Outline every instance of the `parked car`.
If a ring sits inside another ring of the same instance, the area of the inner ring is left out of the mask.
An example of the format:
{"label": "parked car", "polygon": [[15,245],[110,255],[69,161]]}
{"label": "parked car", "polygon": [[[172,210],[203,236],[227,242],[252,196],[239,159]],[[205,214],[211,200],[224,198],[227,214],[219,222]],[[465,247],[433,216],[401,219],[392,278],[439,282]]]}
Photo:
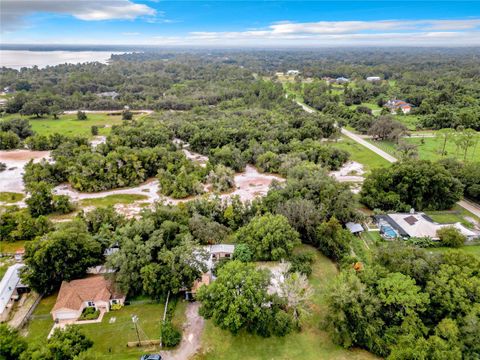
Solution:
{"label": "parked car", "polygon": [[140,360],[162,360],[162,359],[161,355],[157,354],[146,354],[141,356]]}

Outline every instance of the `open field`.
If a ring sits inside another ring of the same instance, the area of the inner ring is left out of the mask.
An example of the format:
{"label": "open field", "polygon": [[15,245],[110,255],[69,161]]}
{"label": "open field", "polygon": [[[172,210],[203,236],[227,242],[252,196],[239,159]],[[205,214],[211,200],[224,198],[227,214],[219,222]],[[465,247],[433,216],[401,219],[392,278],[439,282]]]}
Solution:
{"label": "open field", "polygon": [[26,242],[22,240],[22,241],[9,242],[5,241],[0,241],[0,253],[14,253],[18,250],[24,248],[25,243]]}
{"label": "open field", "polygon": [[0,202],[7,203],[15,203],[20,201],[24,198],[24,194],[12,192],[0,192]]}
{"label": "open field", "polygon": [[[466,253],[475,255],[479,257],[480,257],[480,245],[467,245],[469,246],[464,246],[458,249],[454,249],[452,250],[459,250]],[[443,252],[451,250],[453,249],[451,248],[445,247],[437,247],[439,248],[434,248],[428,249],[429,251],[438,252]]]}
{"label": "open field", "polygon": [[384,159],[370,150],[361,145],[354,141],[344,136],[342,136],[340,141],[334,142],[328,142],[328,145],[336,148],[348,151],[350,154],[350,159],[359,163],[363,164],[367,171],[374,169],[374,168],[385,167],[389,165],[389,162]]}
{"label": "open field", "polygon": [[[443,158],[452,157],[462,161],[465,158],[462,150],[457,148],[455,144],[451,142],[447,142],[446,149],[447,155],[442,157],[441,153],[442,147],[442,141],[440,138],[430,137],[412,137],[408,137],[403,139],[408,143],[414,144],[418,146],[418,155],[420,159],[439,160]],[[395,144],[390,141],[373,141],[369,140],[372,144],[393,155],[398,155],[395,148]],[[480,146],[472,147],[467,151],[467,160],[472,161],[480,158]]]}
{"label": "open field", "polygon": [[272,359],[279,360],[296,359],[309,360],[332,359],[375,359],[375,356],[365,351],[359,350],[350,351],[333,344],[327,332],[321,329],[321,324],[325,316],[325,305],[324,294],[326,289],[338,272],[334,263],[312,248],[302,245],[301,250],[311,249],[316,254],[316,260],[313,267],[313,272],[310,278],[310,282],[315,292],[311,309],[311,313],[306,320],[302,331],[298,333],[293,333],[281,338],[277,337],[265,338],[247,334],[243,332],[235,336],[215,326],[211,321],[207,320],[202,340],[203,347],[201,353],[193,359],[200,360],[206,359],[231,360],[243,359],[268,360]]}
{"label": "open field", "polygon": [[134,194],[113,194],[115,195],[110,195],[100,198],[96,198],[84,199],[80,201],[80,206],[83,207],[91,206],[100,207],[112,206],[116,204],[131,204],[137,201],[144,200],[148,200],[148,196],[144,195]]}
{"label": "open field", "polygon": [[[126,306],[119,310],[106,313],[101,323],[79,325],[80,330],[89,338],[94,341],[94,346],[90,351],[93,358],[101,360],[132,360],[137,359],[149,349],[129,348],[126,345],[128,341],[136,341],[137,337],[131,316],[136,314],[139,318],[139,325],[143,332],[151,339],[159,339],[160,325],[165,305],[144,298],[132,301],[131,305]],[[53,325],[53,321],[50,312],[56,300],[56,294],[41,300],[24,332],[28,342],[32,344],[45,342],[47,336]],[[176,308],[173,323],[180,328],[184,320],[184,315],[186,303],[179,301]],[[142,334],[140,339],[145,340]]]}
{"label": "open field", "polygon": [[[19,114],[13,114],[0,118],[0,122],[4,119],[19,118],[24,118],[29,120],[33,130],[38,134],[47,135],[56,132],[65,135],[74,136],[72,135],[91,136],[91,127],[94,125],[99,127],[99,135],[108,135],[112,125],[122,124],[121,115],[109,115],[106,113],[97,114],[89,113],[87,116],[87,120],[77,120],[76,114],[68,114],[60,115],[58,120],[49,115],[41,118],[37,118],[28,116],[23,116]],[[136,115],[136,117],[140,117],[144,115]]]}

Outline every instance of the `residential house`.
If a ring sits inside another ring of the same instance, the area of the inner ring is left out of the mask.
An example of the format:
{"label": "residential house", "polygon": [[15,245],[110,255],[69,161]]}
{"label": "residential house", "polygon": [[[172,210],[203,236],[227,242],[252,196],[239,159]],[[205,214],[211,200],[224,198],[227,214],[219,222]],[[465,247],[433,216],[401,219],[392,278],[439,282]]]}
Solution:
{"label": "residential house", "polygon": [[404,238],[415,237],[428,237],[434,240],[438,240],[437,230],[451,225],[457,229],[470,241],[480,237],[480,234],[465,227],[460,222],[448,224],[440,224],[434,221],[424,213],[419,212],[419,213],[412,212],[410,213],[395,213],[384,215],[377,215],[375,218],[380,228],[380,232],[385,238],[390,239],[398,237]]}
{"label": "residential house", "polygon": [[82,279],[74,280],[69,282],[63,281],[55,304],[51,312],[52,317],[55,321],[64,320],[74,320],[78,319],[86,307],[93,307],[97,310],[108,312],[113,304],[124,304],[125,300],[125,295],[115,290],[113,282],[101,275],[97,275]]}
{"label": "residential house", "polygon": [[381,81],[381,78],[378,76],[370,76],[365,79],[369,82],[376,82]]}
{"label": "residential house", "polygon": [[113,100],[120,95],[118,92],[114,91],[110,91],[108,92],[104,92],[96,94],[99,97],[107,97],[112,99]]}
{"label": "residential house", "polygon": [[201,278],[196,280],[193,285],[191,289],[183,289],[185,292],[185,298],[188,300],[194,299],[196,293],[199,288],[203,285],[208,285],[214,280],[214,276],[212,271],[219,260],[227,259],[231,259],[233,255],[235,248],[235,244],[216,244],[214,245],[203,246],[203,250],[206,252],[208,256],[205,262],[207,268],[206,272],[202,274]]}
{"label": "residential house", "polygon": [[298,70],[288,70],[286,74],[289,76],[296,76],[300,74],[300,71]]}
{"label": "residential house", "polygon": [[393,100],[389,100],[384,106],[389,109],[392,114],[396,114],[400,109],[404,114],[409,114],[411,110],[413,105],[410,104],[402,100],[399,100],[395,99]]}
{"label": "residential house", "polygon": [[336,79],[336,83],[339,84],[344,84],[350,82],[350,79],[343,77],[339,77]]}
{"label": "residential house", "polygon": [[0,283],[0,321],[6,320],[8,313],[12,307],[15,301],[19,299],[22,293],[28,292],[28,287],[21,283],[20,276],[20,270],[26,265],[22,264],[14,264],[8,268]]}

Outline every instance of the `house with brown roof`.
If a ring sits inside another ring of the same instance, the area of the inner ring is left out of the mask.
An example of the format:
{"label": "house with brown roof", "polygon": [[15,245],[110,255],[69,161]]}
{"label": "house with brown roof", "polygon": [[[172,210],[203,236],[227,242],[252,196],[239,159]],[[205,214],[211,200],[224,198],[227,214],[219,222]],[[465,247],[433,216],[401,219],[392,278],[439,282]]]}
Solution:
{"label": "house with brown roof", "polygon": [[96,310],[108,312],[113,304],[119,304],[123,305],[125,301],[125,296],[115,290],[112,281],[101,276],[93,276],[82,279],[74,280],[69,282],[63,281],[55,304],[51,312],[52,316],[55,321],[60,320],[74,320],[78,319],[86,307],[94,307]]}

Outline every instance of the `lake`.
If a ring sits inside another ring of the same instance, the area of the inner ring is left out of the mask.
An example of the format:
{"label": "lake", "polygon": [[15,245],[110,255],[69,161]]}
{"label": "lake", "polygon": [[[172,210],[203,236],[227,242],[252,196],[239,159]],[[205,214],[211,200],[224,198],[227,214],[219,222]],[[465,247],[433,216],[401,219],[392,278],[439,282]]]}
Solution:
{"label": "lake", "polygon": [[123,52],[101,51],[39,51],[17,50],[0,50],[0,67],[7,67],[17,69],[17,70],[23,67],[32,67],[36,65],[40,68],[61,64],[68,63],[74,64],[97,61],[105,64],[110,58],[111,54],[119,54]]}

